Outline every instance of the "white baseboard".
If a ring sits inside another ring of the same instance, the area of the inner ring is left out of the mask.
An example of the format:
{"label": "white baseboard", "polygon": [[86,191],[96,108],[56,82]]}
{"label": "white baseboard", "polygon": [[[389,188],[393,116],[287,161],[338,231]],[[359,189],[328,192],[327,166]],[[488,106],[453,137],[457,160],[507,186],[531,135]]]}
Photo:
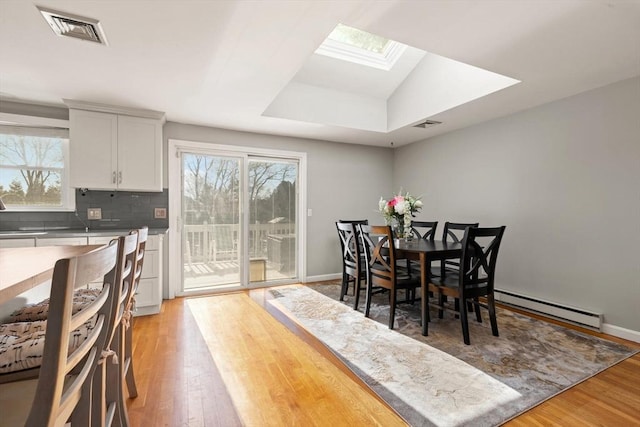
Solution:
{"label": "white baseboard", "polygon": [[575,307],[565,305],[510,291],[499,289],[495,289],[496,294],[495,296],[497,301],[540,314],[577,324],[581,326],[585,326],[602,331],[603,318],[602,314]]}
{"label": "white baseboard", "polygon": [[316,282],[332,280],[337,280],[342,278],[342,274],[340,273],[337,273],[333,274],[329,274],[313,276],[307,276],[303,281],[303,283]]}
{"label": "white baseboard", "polygon": [[640,343],[640,331],[636,331],[605,323],[602,326],[602,332],[609,335],[635,342]]}

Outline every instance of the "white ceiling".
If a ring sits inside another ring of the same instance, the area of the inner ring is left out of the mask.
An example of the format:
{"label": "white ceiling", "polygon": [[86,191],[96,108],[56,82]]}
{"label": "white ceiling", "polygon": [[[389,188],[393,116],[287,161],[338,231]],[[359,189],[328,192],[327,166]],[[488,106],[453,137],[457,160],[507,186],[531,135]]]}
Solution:
{"label": "white ceiling", "polygon": [[[640,1],[529,0],[514,1],[276,1],[142,1],[110,2],[97,0],[69,1],[38,1],[38,5],[100,20],[110,46],[106,46],[55,36],[32,2],[24,0],[0,0],[0,99],[63,106],[62,98],[164,111],[169,121],[248,131],[381,146],[398,146],[626,79],[640,74]],[[406,127],[390,132],[374,132],[262,116],[266,109],[299,72],[298,79],[306,79],[305,63],[337,23],[343,23],[436,54],[523,81],[516,85],[430,117],[444,124],[426,129]]]}

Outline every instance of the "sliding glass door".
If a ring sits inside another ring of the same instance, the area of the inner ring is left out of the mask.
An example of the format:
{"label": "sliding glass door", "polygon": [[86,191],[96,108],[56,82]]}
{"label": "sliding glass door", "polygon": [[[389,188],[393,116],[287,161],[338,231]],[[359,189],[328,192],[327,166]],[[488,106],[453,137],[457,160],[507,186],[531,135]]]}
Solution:
{"label": "sliding glass door", "polygon": [[182,293],[215,288],[231,288],[249,285],[258,286],[265,283],[290,280],[298,277],[299,215],[299,160],[207,149],[198,150],[192,149],[177,151],[181,178],[180,211],[179,215],[182,265],[181,271]]}
{"label": "sliding glass door", "polygon": [[182,209],[183,231],[182,235],[183,259],[183,285],[185,290],[190,290],[215,286],[241,283],[242,248],[241,231],[241,203],[240,174],[242,158],[227,157],[201,153],[182,153]]}
{"label": "sliding glass door", "polygon": [[255,282],[279,279],[295,278],[297,262],[297,231],[296,222],[297,205],[296,186],[298,171],[297,162],[263,158],[250,158],[248,160],[249,245],[250,281]]}

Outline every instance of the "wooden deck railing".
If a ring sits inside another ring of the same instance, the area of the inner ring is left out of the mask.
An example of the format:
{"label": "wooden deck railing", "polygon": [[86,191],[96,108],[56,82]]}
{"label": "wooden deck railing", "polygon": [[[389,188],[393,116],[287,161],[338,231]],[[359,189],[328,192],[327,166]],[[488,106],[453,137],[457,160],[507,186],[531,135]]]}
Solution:
{"label": "wooden deck railing", "polygon": [[[185,263],[200,262],[215,262],[225,260],[234,260],[238,258],[238,242],[240,226],[236,224],[205,224],[201,225],[185,225],[182,232],[186,235]],[[267,243],[269,235],[295,234],[295,224],[283,223],[285,224],[253,224],[249,226],[249,258],[258,258],[267,257]]]}

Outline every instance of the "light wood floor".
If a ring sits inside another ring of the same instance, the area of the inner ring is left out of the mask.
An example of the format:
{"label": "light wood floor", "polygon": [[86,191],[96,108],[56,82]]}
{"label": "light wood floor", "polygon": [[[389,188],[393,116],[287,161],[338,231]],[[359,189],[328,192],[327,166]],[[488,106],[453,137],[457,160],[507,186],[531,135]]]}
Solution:
{"label": "light wood floor", "polygon": [[[292,322],[277,313],[267,313],[258,299],[243,292],[199,298],[180,298],[164,302],[160,315],[139,317],[134,320],[134,360],[139,396],[128,401],[130,421],[132,426],[335,426],[401,426],[406,424],[319,342]],[[507,426],[640,426],[640,353],[553,398],[509,422]],[[594,333],[599,336],[640,348],[638,344]],[[196,317],[205,326],[201,332],[196,323]]]}

